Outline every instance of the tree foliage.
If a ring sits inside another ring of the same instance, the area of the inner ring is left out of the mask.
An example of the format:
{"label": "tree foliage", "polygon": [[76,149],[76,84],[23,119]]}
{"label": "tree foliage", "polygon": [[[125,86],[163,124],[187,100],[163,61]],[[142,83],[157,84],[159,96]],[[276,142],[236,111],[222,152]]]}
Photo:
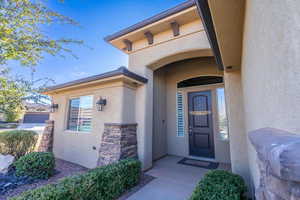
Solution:
{"label": "tree foliage", "polygon": [[53,79],[45,78],[35,79],[33,70],[30,80],[25,79],[21,76],[13,77],[9,74],[9,71],[4,71],[0,77],[0,113],[4,113],[6,117],[6,121],[12,122],[17,120],[21,117],[23,112],[25,109],[24,105],[24,101],[30,101],[36,103],[46,104],[50,102],[50,98],[48,96],[41,93],[45,88],[54,83]]}
{"label": "tree foliage", "polygon": [[34,79],[33,75],[29,81],[22,77],[13,77],[9,76],[8,66],[7,68],[8,61],[12,60],[16,61],[25,66],[30,66],[32,71],[34,66],[38,64],[45,54],[64,56],[66,52],[75,56],[69,48],[69,44],[82,44],[82,41],[66,38],[57,38],[51,37],[46,33],[50,25],[58,24],[65,25],[78,25],[74,20],[50,9],[46,5],[48,0],[0,0],[0,113],[4,113],[9,121],[15,121],[19,116],[23,109],[23,100],[30,100],[36,103],[41,101],[45,104],[50,98],[40,93],[46,86],[50,85],[54,81],[48,78]]}
{"label": "tree foliage", "polygon": [[18,120],[18,119],[22,113],[23,110],[22,99],[26,93],[24,88],[22,87],[17,83],[13,81],[9,81],[8,79],[4,77],[0,77],[0,113],[4,114],[6,118],[6,121],[12,122]]}
{"label": "tree foliage", "polygon": [[42,0],[0,0],[0,64],[4,65],[9,60],[15,60],[26,66],[33,66],[39,63],[37,62],[42,59],[44,54],[57,55],[63,56],[65,52],[73,54],[70,49],[66,48],[67,45],[72,43],[81,44],[82,41],[64,38],[56,39],[49,37],[43,29],[49,25],[54,24],[66,24],[77,25],[77,23],[71,19],[56,12],[48,8]]}
{"label": "tree foliage", "polygon": [[45,89],[51,85],[52,85],[56,82],[52,79],[47,77],[41,78],[36,79],[34,75],[35,75],[35,71],[33,71],[32,70],[30,79],[25,79],[25,78],[21,76],[17,76],[14,80],[14,82],[18,83],[25,91],[25,94],[22,99],[25,101],[30,101],[35,103],[44,104],[48,104],[50,101],[51,100],[49,96],[42,94],[43,91],[45,91]]}

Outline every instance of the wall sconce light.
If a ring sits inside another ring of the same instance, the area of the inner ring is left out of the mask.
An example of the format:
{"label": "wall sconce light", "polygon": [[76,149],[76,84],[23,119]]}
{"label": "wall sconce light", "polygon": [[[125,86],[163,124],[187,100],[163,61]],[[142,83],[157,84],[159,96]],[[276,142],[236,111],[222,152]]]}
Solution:
{"label": "wall sconce light", "polygon": [[57,111],[59,106],[58,104],[51,104],[50,108],[50,112],[53,113]]}
{"label": "wall sconce light", "polygon": [[103,107],[107,104],[107,100],[102,98],[101,96],[100,99],[96,102],[97,110],[99,111],[103,111]]}

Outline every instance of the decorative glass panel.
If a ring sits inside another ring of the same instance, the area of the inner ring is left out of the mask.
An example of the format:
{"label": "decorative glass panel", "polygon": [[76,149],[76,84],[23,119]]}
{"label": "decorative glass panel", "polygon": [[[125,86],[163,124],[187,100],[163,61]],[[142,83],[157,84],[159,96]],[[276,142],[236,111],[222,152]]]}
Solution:
{"label": "decorative glass panel", "polygon": [[217,95],[218,113],[218,123],[220,138],[224,140],[228,140],[229,139],[228,128],[228,121],[226,111],[225,95],[225,91],[224,88],[218,88],[217,91]]}
{"label": "decorative glass panel", "polygon": [[82,132],[87,132],[91,131],[91,126],[93,107],[93,96],[81,96],[83,97],[75,98],[71,99],[69,103],[69,107],[68,124],[67,129],[70,130]]}
{"label": "decorative glass panel", "polygon": [[184,109],[183,96],[182,92],[177,92],[177,136],[183,137],[185,132],[184,127]]}

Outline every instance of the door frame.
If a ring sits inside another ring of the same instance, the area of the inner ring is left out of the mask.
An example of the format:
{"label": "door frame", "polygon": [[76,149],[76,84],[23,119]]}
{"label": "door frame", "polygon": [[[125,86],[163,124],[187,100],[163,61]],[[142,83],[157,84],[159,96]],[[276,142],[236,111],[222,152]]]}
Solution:
{"label": "door frame", "polygon": [[[217,113],[218,115],[217,100],[216,89],[219,88],[225,87],[225,83],[218,83],[216,84],[205,85],[197,86],[193,86],[189,87],[179,88],[176,90],[183,92],[184,96],[184,114],[185,122],[184,120],[185,126],[185,137],[187,152],[188,153],[187,157],[195,159],[199,159],[203,160],[214,161],[217,159],[216,155],[217,149],[218,147],[214,144],[216,144],[216,140],[218,140],[218,136],[217,134],[219,130],[218,125],[218,118]],[[188,116],[188,93],[191,92],[195,92],[208,91],[206,90],[210,90],[212,95],[212,107],[213,117],[212,115],[213,121],[213,125],[214,145],[214,151],[215,157],[213,158],[195,156],[191,156],[189,153],[189,141],[188,128],[189,130],[188,123],[189,123]]]}
{"label": "door frame", "polygon": [[202,157],[204,157],[210,159],[215,159],[215,133],[214,129],[215,123],[214,125],[214,120],[213,115],[214,117],[213,106],[213,92],[215,92],[211,89],[206,89],[208,90],[187,92],[187,96],[188,100],[187,103],[188,111],[187,109],[188,117],[188,122],[187,126],[190,127],[191,120],[189,112],[190,112],[190,100],[192,99],[189,99],[191,94],[200,93],[209,93],[210,102],[207,104],[210,104],[210,108],[211,116],[209,116],[209,121],[211,121],[211,125],[207,127],[209,128],[211,132],[209,134],[211,138],[210,139],[210,144],[209,149],[211,149],[209,155],[208,154],[206,155],[203,154],[202,156],[196,155],[191,155],[192,148],[191,143],[191,136],[190,131],[188,131],[189,149],[189,156]]}

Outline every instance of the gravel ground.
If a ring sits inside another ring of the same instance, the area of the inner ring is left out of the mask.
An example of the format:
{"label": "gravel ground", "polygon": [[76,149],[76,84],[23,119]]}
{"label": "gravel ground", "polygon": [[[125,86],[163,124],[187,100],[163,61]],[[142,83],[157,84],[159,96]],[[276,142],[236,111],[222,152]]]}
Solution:
{"label": "gravel ground", "polygon": [[49,179],[47,180],[42,180],[32,184],[26,185],[21,186],[15,189],[11,190],[4,195],[2,195],[0,196],[0,200],[5,200],[9,198],[10,197],[18,195],[23,192],[27,190],[35,189],[36,188],[45,185],[58,182],[58,180],[65,177],[70,176],[77,174],[87,172],[85,171],[89,170],[83,167],[66,161],[58,159],[56,159],[56,170],[60,173],[58,173]]}

